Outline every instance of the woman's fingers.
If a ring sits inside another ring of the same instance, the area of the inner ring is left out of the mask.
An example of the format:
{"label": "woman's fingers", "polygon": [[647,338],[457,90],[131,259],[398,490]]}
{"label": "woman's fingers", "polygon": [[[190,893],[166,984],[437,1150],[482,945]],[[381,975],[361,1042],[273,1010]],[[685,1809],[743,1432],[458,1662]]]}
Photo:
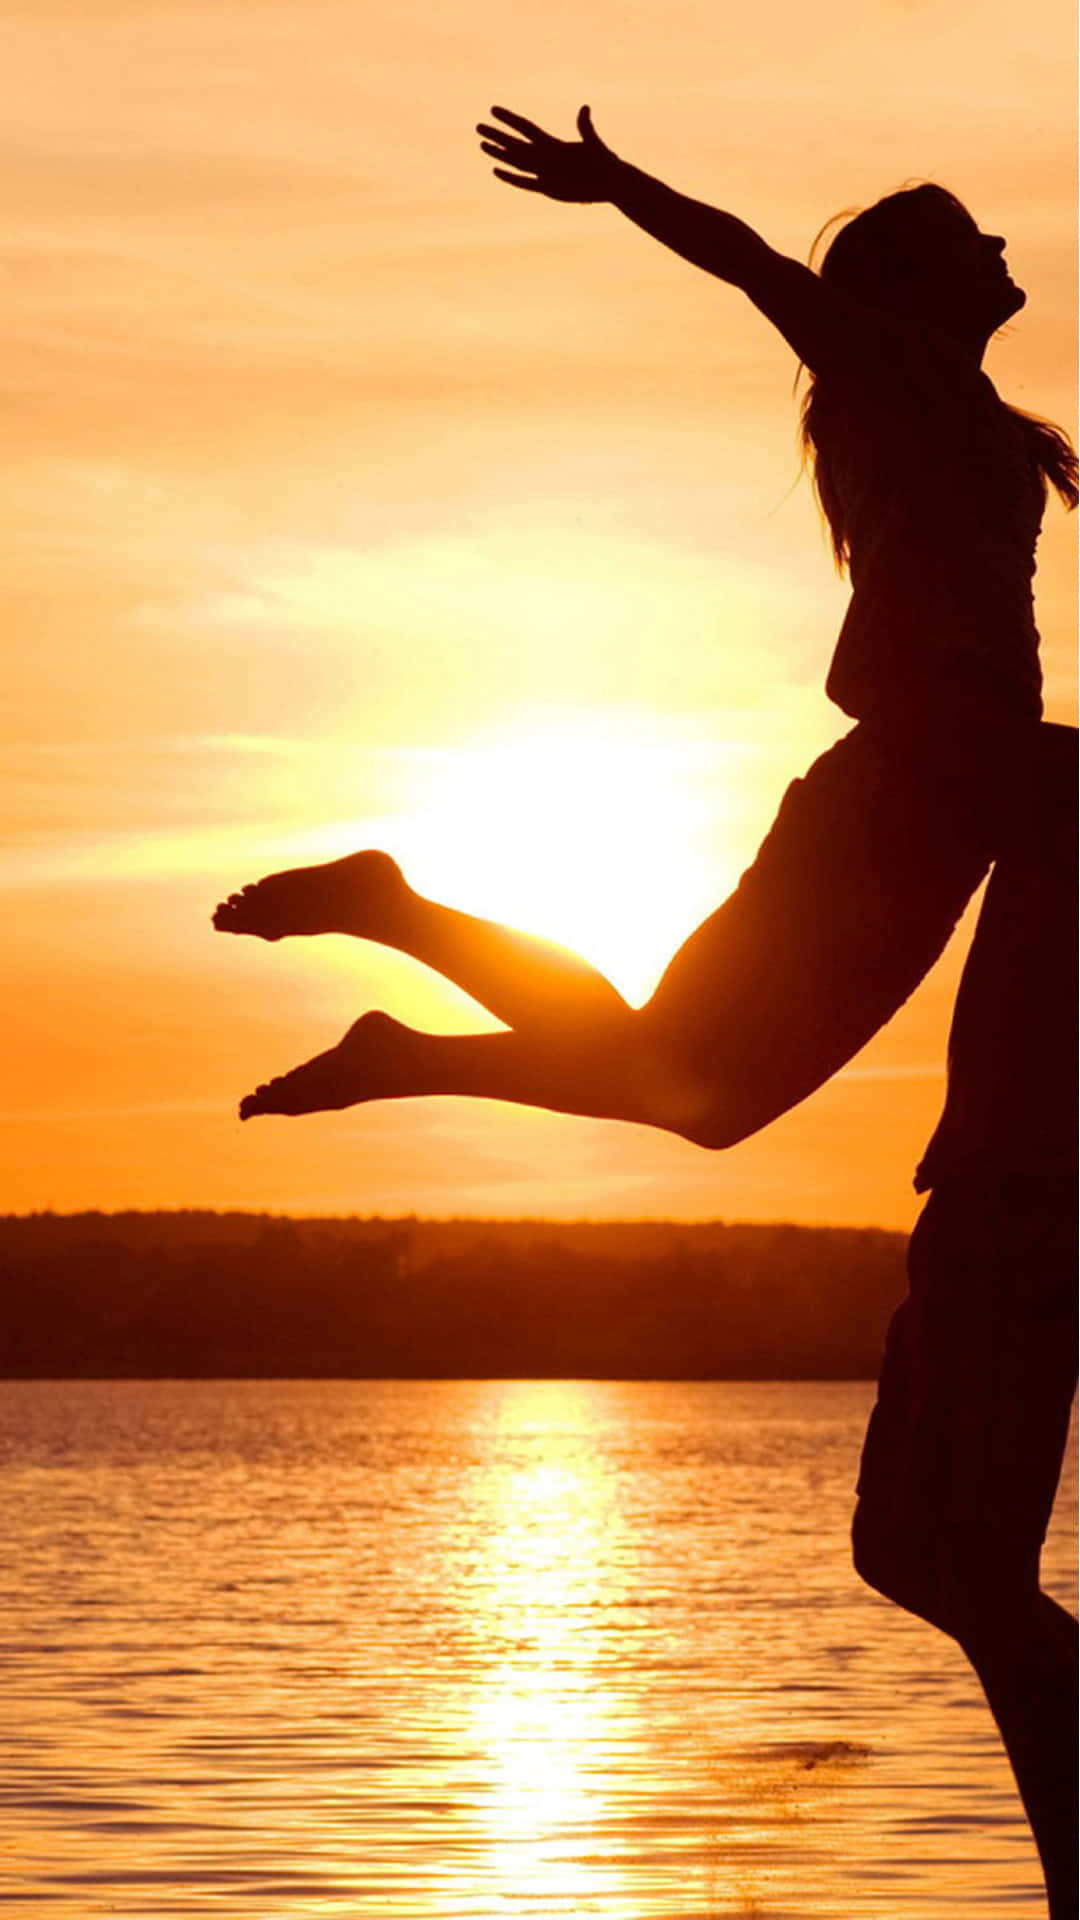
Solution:
{"label": "woman's fingers", "polygon": [[543,141],[551,138],[539,126],[525,118],[499,106],[493,106],[491,110],[493,116],[507,124],[530,139]]}
{"label": "woman's fingers", "polygon": [[[483,153],[502,164],[493,169],[496,178],[510,185],[562,201],[585,202],[603,197],[589,176],[589,164],[596,154],[606,151],[592,129],[587,106],[581,109],[577,120],[583,136],[582,145],[573,140],[565,141],[546,133],[533,122],[503,107],[492,107],[491,113],[503,126],[480,123],[477,128]],[[505,130],[506,126],[514,129],[514,135]]]}
{"label": "woman's fingers", "polygon": [[487,143],[481,143],[481,151],[508,167],[512,167],[518,170],[521,174],[532,177],[538,176],[545,170],[538,161],[518,160],[503,153],[497,148]]}
{"label": "woman's fingers", "polygon": [[502,162],[504,166],[514,168],[524,175],[531,177],[537,177],[544,171],[538,162],[517,161],[507,156],[486,143],[482,143],[481,150],[497,161]]}
{"label": "woman's fingers", "polygon": [[482,136],[482,150],[506,159],[510,163],[534,166],[538,163],[535,147],[524,141],[514,139],[495,130],[481,126],[476,129]]}
{"label": "woman's fingers", "polygon": [[538,180],[507,172],[496,167],[493,171],[495,177],[511,185],[527,191],[538,192],[545,191]]}
{"label": "woman's fingers", "polygon": [[475,130],[481,137],[509,145],[521,146],[531,150],[532,143],[517,140],[503,129],[483,123],[478,123]]}

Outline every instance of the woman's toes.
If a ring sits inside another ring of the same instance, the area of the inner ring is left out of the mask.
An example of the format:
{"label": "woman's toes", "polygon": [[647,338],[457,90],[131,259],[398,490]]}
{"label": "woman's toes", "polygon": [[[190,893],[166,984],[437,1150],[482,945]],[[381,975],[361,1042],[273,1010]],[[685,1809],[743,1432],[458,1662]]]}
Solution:
{"label": "woman's toes", "polygon": [[212,922],[217,929],[226,930],[242,927],[246,903],[242,895],[233,893],[225,901],[219,902],[212,915]]}

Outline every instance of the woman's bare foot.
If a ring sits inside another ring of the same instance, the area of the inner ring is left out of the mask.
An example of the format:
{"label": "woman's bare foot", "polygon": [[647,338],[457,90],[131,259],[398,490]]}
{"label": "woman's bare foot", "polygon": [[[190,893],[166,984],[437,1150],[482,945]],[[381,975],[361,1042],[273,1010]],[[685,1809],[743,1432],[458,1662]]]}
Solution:
{"label": "woman's bare foot", "polygon": [[334,932],[379,939],[394,929],[395,915],[410,894],[397,863],[386,853],[366,850],[325,864],[282,871],[247,886],[218,905],[212,916],[214,928],[223,932],[251,934],[272,942],[289,935],[311,935]]}
{"label": "woman's bare foot", "polygon": [[408,1043],[413,1037],[411,1031],[383,1012],[370,1012],[356,1021],[337,1045],[287,1073],[259,1087],[240,1102],[239,1115],[242,1121],[263,1114],[297,1115],[319,1111],[336,1110],[371,1100],[420,1091],[409,1071],[412,1063]]}

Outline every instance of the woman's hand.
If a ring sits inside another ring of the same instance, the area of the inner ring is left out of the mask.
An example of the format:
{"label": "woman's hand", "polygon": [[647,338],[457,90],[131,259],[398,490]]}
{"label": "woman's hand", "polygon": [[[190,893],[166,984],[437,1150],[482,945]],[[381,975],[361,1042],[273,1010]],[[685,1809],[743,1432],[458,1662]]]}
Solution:
{"label": "woman's hand", "polygon": [[564,202],[590,203],[609,199],[611,172],[617,158],[594,131],[588,106],[582,106],[576,119],[580,140],[563,141],[548,134],[532,122],[500,106],[490,109],[494,117],[516,132],[516,137],[501,127],[479,124],[482,151],[504,164],[493,169],[496,177],[510,185]]}

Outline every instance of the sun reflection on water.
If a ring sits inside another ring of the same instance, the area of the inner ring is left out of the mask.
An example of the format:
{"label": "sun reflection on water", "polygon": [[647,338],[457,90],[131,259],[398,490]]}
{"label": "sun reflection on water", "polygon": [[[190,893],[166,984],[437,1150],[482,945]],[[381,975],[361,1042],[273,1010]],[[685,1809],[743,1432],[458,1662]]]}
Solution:
{"label": "sun reflection on water", "polygon": [[486,1883],[505,1901],[574,1902],[587,1913],[591,1900],[630,1890],[613,1884],[613,1863],[596,1854],[596,1840],[609,1811],[598,1757],[620,1744],[610,1711],[603,1645],[604,1620],[613,1602],[609,1569],[626,1558],[618,1552],[620,1527],[613,1473],[603,1450],[604,1422],[595,1391],[583,1382],[512,1382],[501,1387],[490,1430],[490,1456],[473,1495],[483,1503],[485,1551],[475,1577],[483,1630],[500,1653],[474,1697],[470,1716],[472,1736],[488,1757],[490,1788],[478,1810],[483,1826]]}

